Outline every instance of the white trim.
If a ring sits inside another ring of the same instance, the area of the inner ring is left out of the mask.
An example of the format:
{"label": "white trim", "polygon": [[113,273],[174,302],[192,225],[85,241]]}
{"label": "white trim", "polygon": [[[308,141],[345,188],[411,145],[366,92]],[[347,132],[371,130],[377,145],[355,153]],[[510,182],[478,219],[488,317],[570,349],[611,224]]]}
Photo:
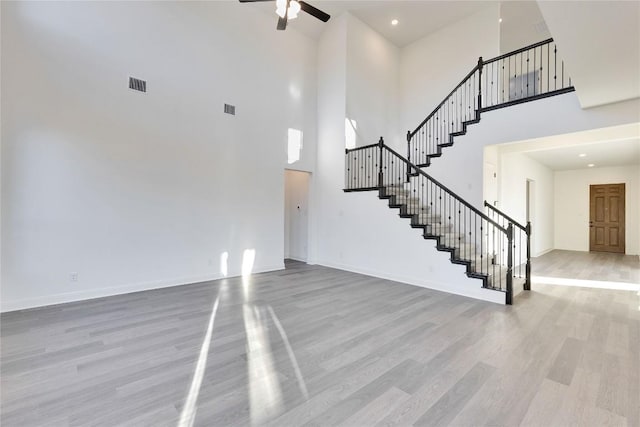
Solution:
{"label": "white trim", "polygon": [[532,255],[532,258],[536,258],[544,255],[556,249],[554,248],[551,248],[541,251],[535,255]]}
{"label": "white trim", "polygon": [[[317,261],[317,264],[332,268],[375,277],[430,289],[495,303],[503,305],[506,303],[506,293],[483,288],[479,284],[479,279],[463,278],[469,280],[469,292],[453,289],[450,283],[437,282],[421,279],[390,274],[386,272],[376,271],[337,263],[322,261]],[[478,283],[477,288],[473,288],[474,282]]]}
{"label": "white trim", "polygon": [[307,260],[302,258],[292,256],[288,256],[284,258],[287,259],[289,259],[301,262],[307,263]]}
{"label": "white trim", "polygon": [[[136,283],[112,287],[57,294],[34,298],[30,298],[17,300],[7,300],[3,298],[0,304],[0,312],[4,313],[12,311],[28,309],[79,301],[150,290],[159,289],[170,287],[187,285],[223,279],[225,277],[219,274],[218,275],[198,276],[194,276]],[[255,267],[251,274],[282,270],[284,269],[284,263],[278,265]],[[240,272],[234,272],[226,277],[230,278],[241,276]]]}

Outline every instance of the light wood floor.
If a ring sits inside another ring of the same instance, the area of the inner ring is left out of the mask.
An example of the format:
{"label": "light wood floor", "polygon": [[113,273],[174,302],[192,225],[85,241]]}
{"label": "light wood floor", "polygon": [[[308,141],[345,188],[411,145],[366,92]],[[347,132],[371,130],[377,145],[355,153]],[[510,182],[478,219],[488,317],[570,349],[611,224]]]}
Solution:
{"label": "light wood floor", "polygon": [[[1,315],[1,426],[130,425],[140,426],[319,425],[365,426],[400,425],[510,426],[519,425],[555,426],[640,425],[640,297],[637,292],[533,284],[533,290],[517,297],[513,306],[502,306],[337,270],[288,261],[286,271],[255,275],[243,283],[240,278],[119,296]],[[534,274],[541,276],[582,275],[595,280],[636,279],[640,266],[636,258],[606,258],[617,267],[603,268],[592,262],[598,256],[557,252],[534,260]]]}

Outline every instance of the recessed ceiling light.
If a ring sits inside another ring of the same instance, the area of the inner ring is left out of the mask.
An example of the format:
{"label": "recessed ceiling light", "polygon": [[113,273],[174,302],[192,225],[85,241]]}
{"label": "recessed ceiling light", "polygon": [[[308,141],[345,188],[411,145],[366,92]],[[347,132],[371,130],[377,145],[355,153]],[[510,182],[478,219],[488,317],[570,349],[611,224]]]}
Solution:
{"label": "recessed ceiling light", "polygon": [[399,21],[397,19],[393,19],[391,22],[391,25],[396,26],[398,25]]}
{"label": "recessed ceiling light", "polygon": [[502,18],[499,18],[499,23],[503,22],[502,21]]}
{"label": "recessed ceiling light", "polygon": [[595,164],[591,163],[587,165],[589,168],[590,166],[590,168],[595,166]]}
{"label": "recessed ceiling light", "polygon": [[586,154],[585,153],[581,153],[580,155],[579,153],[579,157],[586,157]]}

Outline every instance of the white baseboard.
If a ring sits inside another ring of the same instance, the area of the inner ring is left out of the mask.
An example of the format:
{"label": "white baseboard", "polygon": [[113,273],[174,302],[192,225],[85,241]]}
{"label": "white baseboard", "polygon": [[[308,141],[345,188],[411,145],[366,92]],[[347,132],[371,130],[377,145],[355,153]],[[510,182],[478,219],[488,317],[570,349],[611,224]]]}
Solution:
{"label": "white baseboard", "polygon": [[551,248],[543,250],[538,253],[534,255],[532,255],[532,259],[533,258],[539,257],[548,253],[556,249],[554,248]]}
{"label": "white baseboard", "polygon": [[462,280],[469,280],[469,290],[456,289],[451,283],[436,282],[413,277],[391,274],[387,272],[379,271],[328,261],[318,261],[316,263],[323,266],[384,279],[444,292],[504,305],[506,300],[506,293],[483,288],[480,286],[473,288],[475,282],[480,283],[479,280],[463,277]]}
{"label": "white baseboard", "polygon": [[[218,274],[217,275],[199,276],[193,276],[154,281],[142,282],[112,287],[87,290],[49,295],[40,297],[15,300],[7,300],[3,298],[0,304],[0,312],[4,313],[12,311],[29,309],[72,302],[87,300],[130,293],[198,283],[223,279],[225,277]],[[284,263],[277,265],[256,267],[251,273],[254,274],[284,269]],[[241,271],[229,273],[226,277],[237,277],[241,275]]]}
{"label": "white baseboard", "polygon": [[307,260],[299,257],[292,256],[288,256],[287,259],[289,259],[305,263],[307,263]]}

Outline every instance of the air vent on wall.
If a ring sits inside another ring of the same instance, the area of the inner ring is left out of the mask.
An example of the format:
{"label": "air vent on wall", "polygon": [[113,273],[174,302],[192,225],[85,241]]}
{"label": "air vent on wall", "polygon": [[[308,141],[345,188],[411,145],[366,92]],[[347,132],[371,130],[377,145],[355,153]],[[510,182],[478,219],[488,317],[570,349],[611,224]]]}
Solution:
{"label": "air vent on wall", "polygon": [[146,92],[146,81],[139,79],[131,77],[129,79],[129,88],[137,91]]}
{"label": "air vent on wall", "polygon": [[231,115],[235,115],[235,106],[228,104],[224,104],[224,113],[231,114]]}

